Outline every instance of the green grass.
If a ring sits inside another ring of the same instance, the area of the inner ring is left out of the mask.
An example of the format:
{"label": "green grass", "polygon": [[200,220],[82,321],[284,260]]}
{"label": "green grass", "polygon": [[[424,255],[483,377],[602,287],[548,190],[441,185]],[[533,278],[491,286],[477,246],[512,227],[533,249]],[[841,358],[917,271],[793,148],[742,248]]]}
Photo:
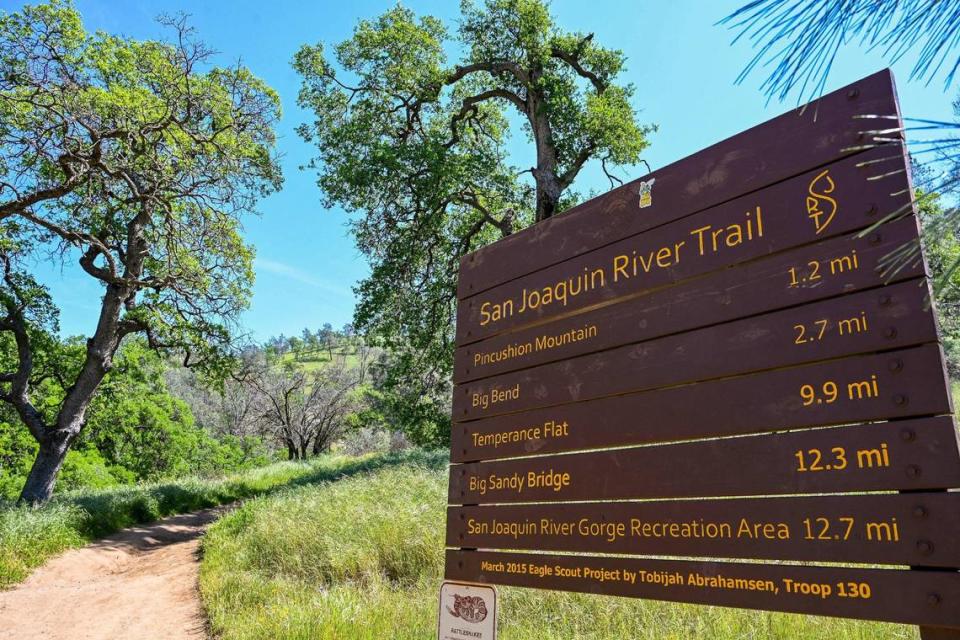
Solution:
{"label": "green grass", "polygon": [[[324,349],[303,354],[300,360],[297,360],[292,352],[284,353],[280,361],[284,363],[288,362],[294,364],[306,371],[320,370],[328,366],[332,361],[328,352]],[[334,358],[338,358],[343,357],[347,367],[355,367],[359,365],[359,358],[354,351],[344,351],[340,349],[334,349]]]}
{"label": "green grass", "polygon": [[[396,466],[336,482],[291,490],[249,502],[214,525],[203,541],[204,557],[201,569],[201,592],[213,629],[223,640],[284,639],[432,639],[436,637],[437,596],[442,574],[446,476],[441,459],[424,458],[417,464]],[[500,588],[500,637],[505,640],[642,638],[661,640],[690,638],[852,640],[917,638],[916,627],[574,594],[510,588]]]}
{"label": "green grass", "polygon": [[307,485],[407,461],[419,454],[356,457],[324,456],[306,463],[283,462],[216,479],[195,479],[92,491],[69,492],[57,496],[47,505],[37,508],[0,502],[0,588],[6,588],[21,581],[49,558],[67,549],[77,547],[131,525],[153,521],[166,516],[219,505],[272,492],[285,487]]}

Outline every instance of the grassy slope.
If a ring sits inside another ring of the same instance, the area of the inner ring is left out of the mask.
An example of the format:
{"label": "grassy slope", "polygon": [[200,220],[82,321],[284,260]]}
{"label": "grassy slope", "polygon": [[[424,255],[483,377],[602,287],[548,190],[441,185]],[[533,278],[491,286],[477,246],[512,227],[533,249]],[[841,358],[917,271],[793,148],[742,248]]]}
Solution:
{"label": "grassy slope", "polygon": [[[441,582],[446,481],[443,457],[426,456],[416,465],[398,466],[330,484],[300,488],[250,502],[215,524],[205,539],[200,588],[214,629],[224,640],[283,639],[431,639],[436,637],[437,594]],[[816,640],[917,638],[915,627],[573,594],[501,588],[500,637],[506,640],[619,638],[680,639],[800,638]]]}
{"label": "grassy slope", "polygon": [[408,460],[409,456],[370,456],[359,458],[339,456],[325,456],[306,463],[279,463],[214,480],[185,479],[180,481],[96,491],[81,491],[62,494],[43,507],[35,508],[0,502],[0,588],[8,587],[22,580],[51,556],[134,524],[153,521],[166,516],[218,505],[271,492],[283,487],[315,483]]}
{"label": "grassy slope", "polygon": [[[296,360],[293,353],[286,353],[281,358],[281,362],[294,364],[306,371],[312,371],[321,369],[326,367],[330,364],[331,360],[326,350],[320,350],[304,355],[302,360]],[[333,354],[335,359],[345,355],[345,362],[348,367],[356,367],[359,363],[359,358],[354,352],[350,351],[345,352],[340,349],[334,349]]]}

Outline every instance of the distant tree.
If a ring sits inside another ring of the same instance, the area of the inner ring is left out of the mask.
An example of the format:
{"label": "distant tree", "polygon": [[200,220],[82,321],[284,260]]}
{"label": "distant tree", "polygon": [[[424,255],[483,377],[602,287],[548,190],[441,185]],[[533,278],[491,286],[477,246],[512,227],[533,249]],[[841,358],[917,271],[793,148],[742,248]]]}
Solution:
{"label": "distant tree", "polygon": [[229,380],[225,383],[220,400],[220,413],[222,417],[221,427],[222,432],[236,437],[245,438],[262,435],[262,432],[259,428],[258,417],[262,412],[262,400],[250,387],[245,381]]}
{"label": "distant tree", "polygon": [[360,384],[366,382],[366,375],[378,358],[382,352],[381,348],[368,344],[361,336],[354,338],[354,353],[357,358],[357,365],[361,373]]}
{"label": "distant tree", "polygon": [[[12,406],[38,443],[38,452],[20,499],[40,503],[49,498],[68,450],[84,429],[87,411],[125,336],[142,335],[152,349],[181,354],[185,363],[220,375],[228,363],[232,323],[249,301],[252,278],[252,250],[242,240],[240,221],[260,197],[278,188],[282,178],[273,152],[279,97],[243,66],[213,67],[210,54],[181,19],[163,21],[172,31],[172,42],[138,41],[103,33],[86,34],[77,13],[70,4],[56,0],[0,16],[0,344],[14,365],[0,374],[0,400]],[[80,367],[74,370],[39,358],[41,331],[54,332],[57,311],[45,288],[28,274],[36,255],[47,252],[73,261],[102,288],[90,302],[100,307],[96,327],[86,342]],[[63,377],[64,395],[53,405],[36,403],[38,388],[51,375]]]}
{"label": "distant tree", "polygon": [[[404,434],[409,441],[415,445],[432,448],[450,446],[450,424],[452,385],[449,379],[445,381],[404,383],[404,378],[411,378],[406,360],[410,352],[393,353],[385,350],[377,350],[371,354],[374,359],[370,368],[370,382],[366,392],[368,405],[363,414],[363,420],[366,425]],[[425,388],[435,389],[437,393],[425,394],[421,391]],[[394,377],[402,371],[403,378]],[[428,371],[426,375],[437,375]]]}
{"label": "distant tree", "polygon": [[[187,403],[197,423],[216,437],[230,436],[240,438],[251,438],[259,435],[254,417],[257,411],[256,395],[250,391],[249,386],[242,382],[243,378],[242,370],[235,372],[224,381],[213,381],[193,370],[171,365],[165,369],[164,376],[171,394]],[[252,356],[246,350],[240,357],[245,360]]]}
{"label": "distant tree", "polygon": [[356,332],[352,323],[345,323],[341,329],[340,333],[347,348],[354,349],[356,345]]}
{"label": "distant tree", "polygon": [[289,350],[289,339],[282,333],[277,337],[276,342],[278,353],[283,354],[287,353]]}
{"label": "distant tree", "polygon": [[304,328],[302,332],[301,339],[303,343],[305,352],[312,353],[319,349],[319,346],[317,338],[308,328]]}
{"label": "distant tree", "polygon": [[318,342],[327,350],[329,360],[333,362],[333,351],[336,344],[336,334],[331,324],[326,322],[317,333]]}
{"label": "distant tree", "polygon": [[293,336],[288,339],[289,349],[292,353],[295,361],[300,361],[303,356],[304,345],[302,340],[299,337]]}
{"label": "distant tree", "polygon": [[[315,114],[314,121],[299,128],[302,136],[319,150],[313,163],[326,204],[354,212],[353,230],[359,249],[369,258],[373,273],[359,285],[355,326],[396,352],[406,352],[390,378],[417,397],[441,395],[450,376],[456,275],[461,255],[566,209],[577,200],[572,186],[587,162],[596,161],[614,185],[620,182],[613,168],[639,162],[650,128],[639,125],[631,101],[635,88],[618,81],[626,60],[622,52],[597,45],[593,34],[565,32],[555,25],[543,0],[487,0],[479,6],[464,0],[455,39],[437,17],[417,17],[406,7],[396,6],[374,20],[361,20],[351,38],[328,49],[322,44],[301,47],[293,62],[303,81],[298,103]],[[528,169],[510,165],[511,112],[517,115],[535,161]]]}
{"label": "distant tree", "polygon": [[291,365],[271,365],[264,362],[258,371],[251,372],[248,382],[262,398],[260,419],[265,430],[271,433],[286,450],[290,460],[302,460],[326,450],[337,439],[343,435],[349,426],[346,416],[359,409],[359,399],[355,392],[363,375],[358,368],[348,366],[345,358],[341,357],[312,373]]}

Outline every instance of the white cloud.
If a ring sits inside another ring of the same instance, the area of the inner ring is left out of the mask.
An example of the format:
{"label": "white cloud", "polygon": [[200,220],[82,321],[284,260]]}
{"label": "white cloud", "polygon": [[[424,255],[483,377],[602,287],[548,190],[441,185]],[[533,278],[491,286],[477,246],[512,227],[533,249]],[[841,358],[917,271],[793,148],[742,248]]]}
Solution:
{"label": "white cloud", "polygon": [[350,288],[315,276],[297,267],[278,261],[257,257],[254,264],[256,270],[268,272],[277,276],[298,282],[305,285],[331,293],[348,297],[352,297],[353,293]]}

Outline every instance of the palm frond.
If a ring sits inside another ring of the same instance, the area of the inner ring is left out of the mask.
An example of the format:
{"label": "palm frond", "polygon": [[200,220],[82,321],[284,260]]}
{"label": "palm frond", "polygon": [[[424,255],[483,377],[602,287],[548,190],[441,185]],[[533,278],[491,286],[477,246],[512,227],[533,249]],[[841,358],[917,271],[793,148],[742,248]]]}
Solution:
{"label": "palm frond", "polygon": [[822,92],[837,54],[844,44],[858,42],[870,50],[882,49],[884,55],[892,64],[919,47],[918,57],[909,78],[930,81],[945,71],[945,86],[950,86],[960,65],[960,56],[956,51],[960,42],[960,0],[753,0],[719,22],[736,33],[733,42],[748,39],[756,53],[737,78],[738,84],[759,68],[770,70],[760,89],[769,97],[783,101],[796,89],[798,103],[816,99]]}

